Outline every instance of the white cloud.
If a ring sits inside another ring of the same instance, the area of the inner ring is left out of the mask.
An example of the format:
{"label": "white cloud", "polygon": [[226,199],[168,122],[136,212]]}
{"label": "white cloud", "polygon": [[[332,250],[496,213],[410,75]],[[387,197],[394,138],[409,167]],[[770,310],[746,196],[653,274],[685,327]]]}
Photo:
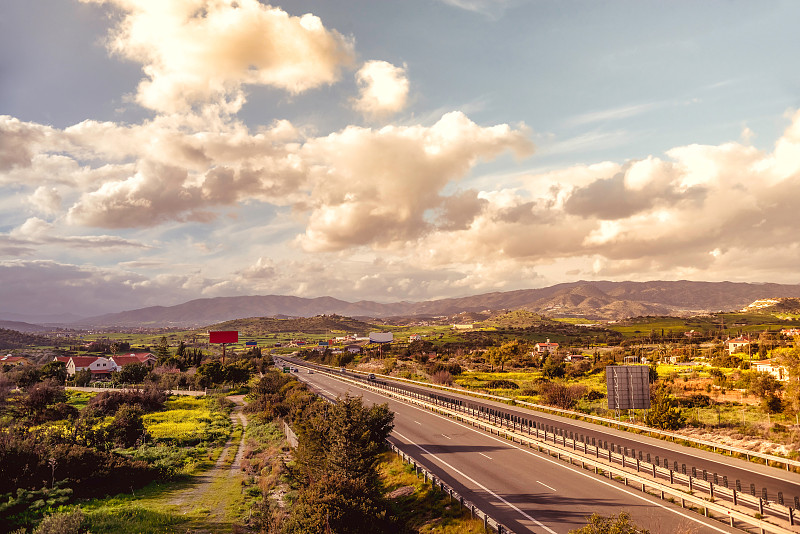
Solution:
{"label": "white cloud", "polygon": [[278,8],[262,4],[255,0],[80,0],[84,2],[114,5],[124,14],[109,39],[109,48],[117,54],[140,63],[147,78],[140,83],[136,97],[138,103],[150,109],[167,112],[185,111],[194,104],[215,103],[229,112],[238,111],[245,99],[242,87],[249,84],[272,86],[296,93],[338,81],[341,67],[351,66],[353,58],[353,42],[335,31],[326,29],[319,18],[311,14],[295,17]]}
{"label": "white cloud", "polygon": [[406,76],[406,67],[397,67],[388,62],[372,60],[366,62],[356,74],[356,79],[359,89],[359,97],[353,101],[354,108],[369,117],[379,117],[394,114],[400,111],[406,106],[409,90],[409,82]]}

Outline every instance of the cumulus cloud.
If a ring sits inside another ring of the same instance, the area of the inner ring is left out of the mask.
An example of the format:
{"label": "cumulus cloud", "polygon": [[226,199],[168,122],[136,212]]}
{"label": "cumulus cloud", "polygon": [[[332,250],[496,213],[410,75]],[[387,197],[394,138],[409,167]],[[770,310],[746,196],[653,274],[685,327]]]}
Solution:
{"label": "cumulus cloud", "polygon": [[415,240],[432,228],[424,213],[442,206],[441,191],[447,184],[462,178],[481,160],[489,160],[508,150],[525,156],[534,149],[523,130],[516,130],[506,125],[479,127],[460,112],[451,112],[430,127],[417,126],[405,127],[388,126],[378,130],[351,127],[326,137],[309,140],[302,151],[305,157],[326,163],[313,168],[311,177],[314,184],[309,201],[311,212],[307,229],[299,242],[308,250],[338,250],[361,245],[387,246],[408,240]]}
{"label": "cumulus cloud", "polygon": [[117,54],[142,64],[146,79],[140,83],[136,97],[138,103],[150,109],[167,112],[185,111],[196,103],[223,102],[227,111],[236,112],[244,101],[243,85],[251,84],[272,86],[295,93],[337,81],[342,67],[348,67],[353,62],[353,42],[335,31],[326,29],[319,18],[311,14],[295,17],[278,8],[262,4],[255,0],[80,0],[87,3],[110,4],[122,11],[123,16],[109,38],[109,48]]}
{"label": "cumulus cloud", "polygon": [[[797,281],[784,268],[792,259],[799,260],[793,208],[800,199],[800,166],[797,155],[800,148],[800,112],[770,153],[745,144],[727,143],[717,146],[689,145],[667,151],[668,160],[652,157],[619,165],[610,163],[564,169],[544,175],[533,176],[517,190],[483,191],[478,196],[487,202],[467,227],[454,230],[435,229],[413,245],[412,257],[431,266],[448,267],[485,264],[487,256],[494,262],[512,262],[521,266],[535,265],[543,272],[547,265],[567,267],[582,275],[641,279],[687,277],[713,279],[742,277],[739,269],[745,263],[767,280]],[[783,267],[771,258],[784,258]]]}
{"label": "cumulus cloud", "polygon": [[353,101],[354,108],[369,117],[378,117],[390,115],[399,112],[406,106],[409,90],[409,82],[406,76],[406,68],[393,66],[390,62],[372,60],[365,63],[356,73],[356,79],[359,89],[359,97]]}
{"label": "cumulus cloud", "polygon": [[62,199],[57,189],[52,187],[40,186],[33,193],[28,200],[37,211],[46,215],[51,215],[56,214],[60,211]]}

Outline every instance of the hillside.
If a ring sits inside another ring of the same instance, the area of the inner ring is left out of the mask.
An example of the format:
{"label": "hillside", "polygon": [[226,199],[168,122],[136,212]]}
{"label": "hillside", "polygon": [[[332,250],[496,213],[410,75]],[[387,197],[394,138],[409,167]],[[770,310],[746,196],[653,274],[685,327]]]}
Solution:
{"label": "hillside", "polygon": [[277,318],[259,317],[233,320],[209,326],[208,330],[237,330],[242,336],[256,336],[277,333],[300,332],[311,334],[342,333],[352,333],[360,335],[367,335],[374,327],[367,323],[336,315],[325,315],[308,318],[278,319]]}
{"label": "hillside", "polygon": [[25,333],[14,330],[0,328],[0,349],[10,349],[21,348],[31,346],[52,346],[53,342],[49,338]]}
{"label": "hillside", "polygon": [[193,300],[176,306],[144,308],[82,320],[73,326],[116,327],[198,327],[246,317],[311,317],[322,314],[336,314],[351,317],[371,317],[378,318],[424,316],[434,317],[453,316],[464,313],[485,317],[488,311],[524,309],[533,313],[553,317],[580,317],[593,320],[617,320],[629,317],[655,315],[675,315],[682,316],[713,312],[738,310],[759,299],[800,298],[800,285],[759,284],[720,282],[663,281],[637,282],[580,281],[543,288],[489,293],[466,297],[433,300],[415,303],[409,302],[381,303],[368,301],[348,302],[331,297],[305,298],[277,295],[229,297]]}
{"label": "hillside", "polygon": [[774,298],[770,299],[760,299],[750,304],[741,310],[744,312],[771,315],[780,318],[796,318],[800,317],[800,298]]}

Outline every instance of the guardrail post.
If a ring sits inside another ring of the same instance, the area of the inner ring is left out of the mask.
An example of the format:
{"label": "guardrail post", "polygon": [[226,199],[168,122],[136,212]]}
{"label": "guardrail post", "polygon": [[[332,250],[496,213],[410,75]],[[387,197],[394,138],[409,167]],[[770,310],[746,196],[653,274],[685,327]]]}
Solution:
{"label": "guardrail post", "polygon": [[737,497],[738,493],[736,489],[735,488],[732,492],[734,506],[736,506],[738,503],[738,499]]}
{"label": "guardrail post", "polygon": [[487,532],[488,532],[488,514],[484,513],[484,531]]}
{"label": "guardrail post", "polygon": [[751,496],[756,496],[756,492],[755,485],[756,484],[752,483],[750,485],[751,492]]}
{"label": "guardrail post", "polygon": [[713,502],[714,497],[714,485],[713,483],[709,483],[710,498],[711,498]]}
{"label": "guardrail post", "polygon": [[758,502],[759,510],[759,514],[763,516],[764,508],[764,503],[762,498],[760,496],[759,498],[759,504]]}
{"label": "guardrail post", "polygon": [[791,526],[794,526],[794,509],[790,507],[789,506],[788,512],[789,510],[789,521]]}
{"label": "guardrail post", "polygon": [[673,470],[669,470],[670,485],[674,483],[674,472]]}
{"label": "guardrail post", "polygon": [[784,505],[784,501],[783,494],[780,490],[777,495],[778,503],[779,504],[783,506]]}
{"label": "guardrail post", "polygon": [[636,467],[637,473],[640,472],[640,460],[638,459],[636,459]]}

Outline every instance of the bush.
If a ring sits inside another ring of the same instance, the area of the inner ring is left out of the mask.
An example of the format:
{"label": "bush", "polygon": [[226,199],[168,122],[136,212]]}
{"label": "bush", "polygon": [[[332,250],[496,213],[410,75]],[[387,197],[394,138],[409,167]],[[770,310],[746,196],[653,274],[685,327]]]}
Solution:
{"label": "bush", "polygon": [[159,410],[163,408],[167,397],[164,392],[155,388],[149,388],[145,389],[134,389],[117,392],[101,392],[89,401],[87,408],[103,415],[114,415],[122,405],[128,405],[137,406],[144,412],[150,412]]}
{"label": "bush", "polygon": [[519,385],[512,381],[508,380],[491,380],[485,385],[489,389],[519,389]]}
{"label": "bush", "polygon": [[86,524],[86,518],[80,508],[76,508],[67,512],[57,512],[51,515],[47,515],[36,528],[32,534],[82,534],[87,531]]}
{"label": "bush", "polygon": [[431,376],[431,382],[435,384],[452,385],[453,381],[453,377],[448,371],[444,370],[440,370],[435,373]]}
{"label": "bush", "polygon": [[564,409],[569,409],[573,408],[579,399],[587,392],[587,387],[580,385],[567,385],[562,382],[551,382],[541,386],[540,390],[541,400],[546,404]]}

